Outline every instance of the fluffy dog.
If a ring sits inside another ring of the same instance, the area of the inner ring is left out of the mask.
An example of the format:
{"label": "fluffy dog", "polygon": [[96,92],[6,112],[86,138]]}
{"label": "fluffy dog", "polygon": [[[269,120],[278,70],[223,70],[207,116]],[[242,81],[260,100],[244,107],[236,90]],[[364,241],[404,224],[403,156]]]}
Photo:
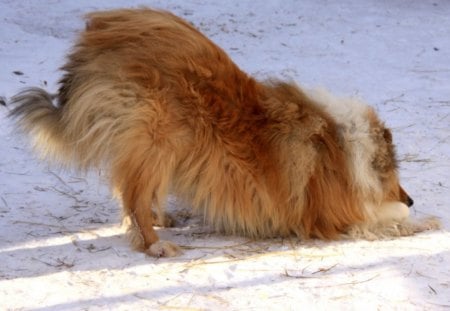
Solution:
{"label": "fluffy dog", "polygon": [[258,238],[296,235],[301,238],[333,239],[345,236],[373,239],[385,236],[407,235],[438,226],[433,220],[414,222],[410,220],[408,206],[413,203],[399,184],[392,134],[378,118],[373,109],[355,99],[337,99],[322,91],[306,93],[293,83],[274,81],[258,81],[241,71],[224,52],[187,22],[169,13],[147,9],[100,12],[88,15],[86,28],[68,58],[58,94],[53,96],[38,88],[27,89],[11,99],[14,108],[11,112],[23,130],[34,137],[34,144],[48,159],[83,170],[98,166],[108,172],[111,185],[123,204],[124,215],[129,221],[133,246],[154,256],[174,256],[180,251],[174,243],[160,240],[153,228],[154,218],[151,207],[155,209],[159,218],[164,217],[164,208],[168,194],[173,193],[201,213],[216,229],[229,234],[238,234]]}

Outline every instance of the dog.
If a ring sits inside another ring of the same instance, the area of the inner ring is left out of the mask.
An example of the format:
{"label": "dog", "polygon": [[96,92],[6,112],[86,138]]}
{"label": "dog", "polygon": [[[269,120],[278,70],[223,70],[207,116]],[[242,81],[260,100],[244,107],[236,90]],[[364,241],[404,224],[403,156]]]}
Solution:
{"label": "dog", "polygon": [[24,90],[12,98],[10,116],[15,118],[21,130],[33,137],[34,145],[46,159],[84,171],[93,168],[102,168],[107,172],[113,191],[121,201],[133,247],[156,257],[178,255],[181,249],[172,242],[160,240],[153,227],[156,218],[163,220],[167,194],[174,194],[198,212],[220,232],[257,238],[296,236],[303,239],[314,238],[324,239],[353,238],[373,239],[409,235],[439,226],[436,219],[410,220],[408,207],[414,203],[400,185],[397,170],[397,163],[391,131],[381,122],[374,110],[360,100],[351,98],[337,98],[322,90],[304,91],[295,83],[275,80],[259,81],[240,70],[224,51],[207,38],[189,23],[171,13],[149,9],[99,11],[87,15],[86,27],[62,68],[64,72],[57,95],[51,95],[42,89],[32,88]]}

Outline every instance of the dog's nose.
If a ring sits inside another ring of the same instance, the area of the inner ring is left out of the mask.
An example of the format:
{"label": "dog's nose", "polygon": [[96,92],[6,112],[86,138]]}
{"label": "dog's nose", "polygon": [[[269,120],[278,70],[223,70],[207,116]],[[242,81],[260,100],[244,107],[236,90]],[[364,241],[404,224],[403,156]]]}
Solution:
{"label": "dog's nose", "polygon": [[408,207],[411,207],[414,203],[413,199],[411,197],[407,196],[407,202],[406,203]]}

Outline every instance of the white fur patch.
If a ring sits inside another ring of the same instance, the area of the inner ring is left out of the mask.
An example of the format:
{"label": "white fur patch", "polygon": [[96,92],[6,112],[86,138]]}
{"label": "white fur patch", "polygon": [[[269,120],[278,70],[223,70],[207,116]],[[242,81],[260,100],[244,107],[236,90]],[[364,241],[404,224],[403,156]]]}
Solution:
{"label": "white fur patch", "polygon": [[[372,159],[378,147],[373,140],[370,134],[370,126],[368,118],[370,107],[362,101],[356,98],[335,97],[325,90],[321,89],[317,89],[308,91],[308,95],[328,113],[331,115],[340,128],[340,134],[343,140],[344,147],[348,156],[347,161],[354,181],[362,192],[363,197],[377,202],[383,195],[381,185],[372,166]],[[370,210],[365,212],[370,214]]]}
{"label": "white fur patch", "polygon": [[404,222],[409,216],[409,209],[407,205],[401,202],[386,202],[374,210],[378,223]]}

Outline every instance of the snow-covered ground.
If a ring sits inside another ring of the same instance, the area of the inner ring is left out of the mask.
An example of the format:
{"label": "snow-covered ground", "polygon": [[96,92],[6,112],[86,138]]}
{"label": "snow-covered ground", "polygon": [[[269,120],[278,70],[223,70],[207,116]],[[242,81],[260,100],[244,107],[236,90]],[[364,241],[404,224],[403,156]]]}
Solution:
{"label": "snow-covered ground", "polygon": [[294,79],[304,86],[323,86],[338,94],[357,95],[371,103],[394,132],[397,143],[403,183],[416,201],[413,211],[416,217],[435,215],[442,219],[443,230],[393,240],[332,242],[285,240],[254,241],[211,233],[198,219],[182,220],[177,227],[159,230],[161,236],[186,247],[182,256],[169,259],[156,259],[131,251],[120,224],[120,211],[97,171],[81,176],[75,172],[65,172],[37,160],[27,146],[27,140],[14,132],[5,107],[0,107],[0,309],[53,310],[107,309],[134,310],[144,309],[235,310],[361,309],[442,310],[450,308],[450,213],[448,209],[450,178],[450,1],[353,0],[215,1],[198,0],[118,1],[58,0],[30,1],[0,0],[0,96],[9,97],[24,86],[40,86],[55,92],[61,66],[77,32],[83,28],[82,14],[89,11],[114,7],[133,7],[144,5],[167,9],[189,20],[227,51],[244,70],[259,77],[275,76]]}

